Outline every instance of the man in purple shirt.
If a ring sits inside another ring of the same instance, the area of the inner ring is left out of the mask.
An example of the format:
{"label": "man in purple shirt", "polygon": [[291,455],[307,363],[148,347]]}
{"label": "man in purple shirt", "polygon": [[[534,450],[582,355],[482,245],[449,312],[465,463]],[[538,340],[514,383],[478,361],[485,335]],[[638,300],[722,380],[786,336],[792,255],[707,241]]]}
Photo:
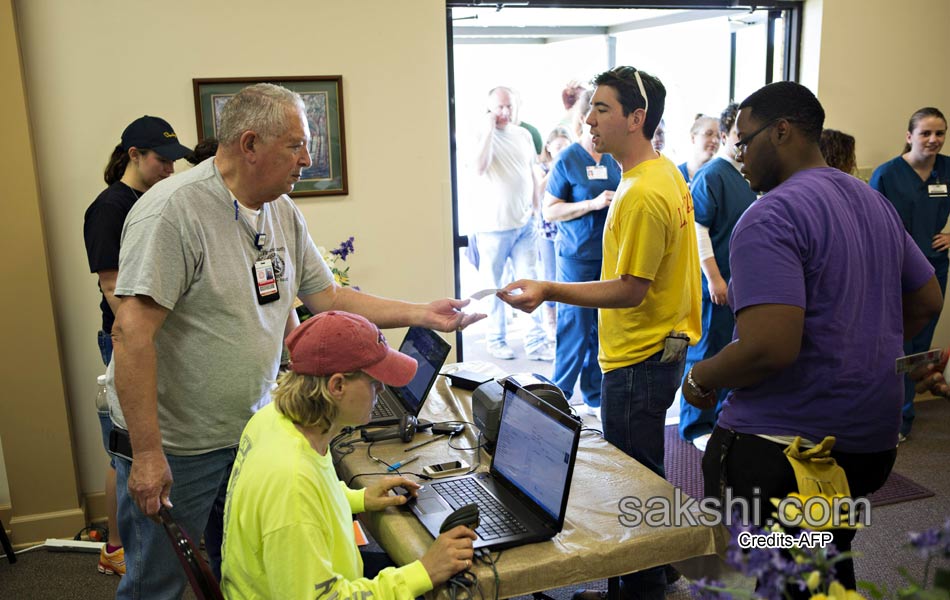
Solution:
{"label": "man in purple shirt", "polygon": [[[737,121],[737,159],[753,190],[768,192],[748,209],[736,226],[730,244],[731,283],[728,297],[737,321],[733,342],[718,354],[693,366],[683,390],[687,401],[701,409],[715,404],[717,388],[731,388],[703,459],[706,496],[721,497],[728,486],[736,498],[784,498],[799,487],[783,449],[796,435],[812,446],[828,435],[838,438],[832,454],[847,475],[852,497],[863,497],[883,485],[895,460],[902,401],[902,383],[893,366],[903,344],[941,310],[942,296],[932,268],[903,228],[900,218],[886,199],[859,180],[827,166],[818,145],[825,114],[815,95],[799,84],[781,81],[761,88],[741,103]],[[839,581],[849,589],[855,588],[853,564],[849,559],[836,564]],[[840,552],[849,551],[855,530],[835,529],[833,542]],[[762,520],[771,516],[769,505],[761,507]]]}

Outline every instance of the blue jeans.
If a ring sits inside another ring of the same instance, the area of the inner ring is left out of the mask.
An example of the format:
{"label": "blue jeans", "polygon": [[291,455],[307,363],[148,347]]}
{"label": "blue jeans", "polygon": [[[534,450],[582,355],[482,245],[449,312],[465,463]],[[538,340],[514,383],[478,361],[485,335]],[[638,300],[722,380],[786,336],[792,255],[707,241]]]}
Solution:
{"label": "blue jeans", "polygon": [[[909,435],[915,418],[914,399],[916,394],[915,389],[915,384],[908,375],[904,375],[904,381],[905,395],[902,410],[902,423],[900,427],[900,433],[905,436]],[[930,350],[937,323],[939,319],[939,315],[932,320],[916,335],[909,341],[904,343],[904,354],[913,354]],[[945,259],[938,261],[931,260],[938,283],[944,296],[946,295],[946,291],[948,275],[948,267]]]}
{"label": "blue jeans", "polygon": [[111,334],[104,331],[100,330],[97,337],[98,344],[104,365],[108,366],[111,361],[113,350],[113,346]]}
{"label": "blue jeans", "polygon": [[[554,281],[556,276],[556,262],[555,245],[554,240],[545,238],[541,235],[538,235],[537,239],[540,262],[541,266],[538,270],[537,278],[547,281]],[[549,301],[544,303],[553,309],[557,303]]]}
{"label": "blue jeans", "polygon": [[[553,380],[563,391],[567,398],[571,398],[578,376],[580,376],[580,385],[585,405],[598,408],[601,404],[601,390],[602,374],[598,361],[599,351],[597,309],[563,304],[559,304],[557,310],[556,349]],[[600,279],[601,260],[581,260],[558,256],[557,261],[557,282],[575,282],[596,281]]]}
{"label": "blue jeans", "polygon": [[[664,431],[666,410],[671,406],[683,375],[684,359],[664,363],[659,361],[663,352],[659,352],[640,363],[609,371],[603,375],[602,388],[602,409],[601,416],[604,435],[606,440],[660,476],[665,478],[664,459]],[[621,576],[622,598],[637,599],[662,600],[665,596],[665,566],[659,566],[642,571]]]}
{"label": "blue jeans", "polygon": [[[118,522],[125,546],[126,574],[120,581],[116,596],[119,600],[145,600],[180,599],[187,583],[187,578],[168,537],[162,525],[144,516],[135,504],[128,491],[128,484],[131,462],[121,457],[116,457],[118,514]],[[212,507],[218,497],[222,498],[230,473],[230,467],[236,454],[236,448],[229,448],[194,456],[166,455],[174,480],[170,495],[172,516],[197,544],[208,522]]]}
{"label": "blue jeans", "polygon": [[[491,232],[478,232],[477,237],[479,260],[479,271],[487,287],[500,288],[509,283],[502,280],[507,260],[511,258],[514,278],[535,279],[537,259],[536,234],[534,223],[530,221],[519,229]],[[488,345],[506,342],[506,320],[505,313],[506,305],[496,297],[492,297],[488,318],[489,330],[487,336]],[[525,349],[529,353],[539,349],[547,343],[544,331],[541,325],[539,310],[532,313],[532,329],[526,334],[524,343]]]}

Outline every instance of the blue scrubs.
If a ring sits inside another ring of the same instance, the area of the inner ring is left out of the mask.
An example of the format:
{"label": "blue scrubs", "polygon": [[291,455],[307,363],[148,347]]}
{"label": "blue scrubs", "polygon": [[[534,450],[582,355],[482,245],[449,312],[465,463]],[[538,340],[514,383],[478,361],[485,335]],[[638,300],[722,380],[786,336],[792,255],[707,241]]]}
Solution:
{"label": "blue scrubs", "polygon": [[[553,380],[570,399],[578,376],[585,404],[591,407],[599,407],[601,402],[601,383],[602,375],[597,359],[599,348],[596,309],[558,303],[557,312],[556,351]],[[558,222],[558,232],[555,240],[557,273],[557,281],[570,282],[596,281],[600,279],[602,258],[602,240],[607,209],[588,213],[576,219]],[[561,153],[551,172],[546,189],[547,193],[566,202],[576,202],[594,199],[603,192],[616,190],[622,174],[619,165],[610,155],[602,155],[599,165],[580,144],[574,143]]]}
{"label": "blue scrubs", "polygon": [[[932,186],[950,186],[950,158],[944,155],[938,155],[928,181],[923,181],[913,168],[900,156],[880,165],[874,172],[869,182],[872,187],[884,195],[894,205],[906,229],[934,268],[936,277],[943,293],[946,291],[949,260],[947,251],[937,251],[932,248],[932,238],[943,229],[950,214],[950,198],[945,190],[936,189]],[[910,432],[915,415],[913,401],[915,395],[914,382],[905,375],[905,392],[900,433],[906,437]],[[904,345],[905,355],[930,350],[938,318],[933,319],[922,331]]]}
{"label": "blue scrubs", "polygon": [[677,168],[683,176],[687,184],[691,183],[688,171],[687,163],[685,162],[677,166]]}
{"label": "blue scrubs", "polygon": [[[695,175],[690,187],[693,201],[695,222],[708,228],[715,259],[721,275],[725,281],[730,282],[729,244],[733,229],[744,212],[756,200],[756,195],[736,168],[727,160],[716,157],[700,169]],[[683,373],[688,373],[695,363],[715,355],[733,340],[734,318],[729,305],[716,305],[711,301],[706,276],[702,273],[702,335],[697,344],[688,349]],[[714,408],[702,410],[692,406],[681,398],[679,430],[681,437],[688,441],[712,432],[728,389],[719,389],[717,393],[717,404]]]}

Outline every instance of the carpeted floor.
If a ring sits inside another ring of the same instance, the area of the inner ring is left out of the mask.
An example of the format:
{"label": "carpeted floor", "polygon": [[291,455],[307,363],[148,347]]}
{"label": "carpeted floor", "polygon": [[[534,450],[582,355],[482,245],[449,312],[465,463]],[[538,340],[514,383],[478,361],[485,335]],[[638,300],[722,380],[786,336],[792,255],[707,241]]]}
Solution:
{"label": "carpeted floor", "polygon": [[[950,514],[950,471],[946,468],[950,461],[950,403],[941,399],[918,403],[918,417],[910,440],[900,446],[895,470],[912,482],[934,492],[930,497],[886,505],[874,504],[871,525],[859,533],[855,541],[857,578],[887,586],[893,591],[904,583],[897,571],[898,566],[905,566],[912,577],[921,578],[924,568],[923,561],[910,549],[906,547],[907,532],[941,526]],[[43,600],[112,598],[118,579],[96,573],[97,556],[90,554],[54,553],[41,549],[21,555],[17,564],[10,565],[0,557],[0,597],[4,600]],[[686,600],[690,598],[687,580],[681,579],[667,590],[667,600]],[[575,587],[548,591],[555,600],[568,600]],[[588,587],[604,589],[604,581]],[[195,598],[189,591],[184,598]]]}
{"label": "carpeted floor", "polygon": [[[703,498],[703,478],[701,466],[703,454],[693,445],[684,441],[679,437],[676,426],[667,426],[665,430],[665,460],[666,478],[676,487],[686,494],[697,499]],[[930,497],[935,493],[893,470],[883,487],[869,496],[872,506],[877,507]]]}

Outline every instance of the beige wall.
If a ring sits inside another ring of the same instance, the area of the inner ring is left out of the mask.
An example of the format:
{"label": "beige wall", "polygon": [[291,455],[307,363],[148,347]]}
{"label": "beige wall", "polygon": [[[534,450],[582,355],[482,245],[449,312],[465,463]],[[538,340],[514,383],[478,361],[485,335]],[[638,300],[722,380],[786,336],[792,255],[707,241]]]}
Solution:
{"label": "beige wall", "polygon": [[[357,236],[351,274],[366,291],[419,300],[452,294],[452,277],[444,11],[441,0],[386,1],[380,0],[289,0],[268,6],[252,0],[173,1],[158,5],[118,0],[92,0],[80,3],[57,0],[22,0],[16,4],[37,166],[35,178],[20,144],[5,143],[3,166],[7,198],[16,186],[31,187],[38,178],[40,199],[26,202],[24,220],[3,238],[9,246],[7,256],[22,257],[41,269],[29,271],[29,278],[42,277],[44,243],[48,243],[52,293],[41,285],[31,292],[41,315],[24,314],[22,301],[2,311],[9,346],[24,350],[7,377],[37,379],[54,387],[59,378],[55,331],[39,332],[52,349],[25,344],[24,322],[49,329],[54,313],[58,327],[63,379],[70,403],[82,492],[101,491],[105,462],[93,409],[94,379],[102,370],[94,340],[99,320],[96,281],[87,271],[81,235],[82,212],[103,186],[100,172],[124,125],[145,113],[167,117],[187,145],[196,142],[191,77],[343,74],[350,194],[343,198],[299,201],[317,244],[331,246],[348,235]],[[950,39],[921,32],[923,22],[946,23],[950,14],[946,0],[912,0],[896,5],[888,0],[806,0],[803,81],[817,91],[828,112],[828,124],[857,134],[860,165],[875,165],[896,154],[909,112],[928,103],[950,109],[950,82],[936,69],[911,68],[911,57],[948,57]],[[4,402],[9,427],[0,429],[5,447],[16,428],[36,418],[18,387]]]}
{"label": "beige wall", "polygon": [[31,131],[12,1],[0,1],[0,79],[4,82],[0,102],[0,129],[5,137],[0,159],[0,178],[3,182],[4,211],[7,224],[0,238],[0,250],[4,257],[4,292],[0,297],[0,331],[4,332],[4,352],[0,367],[3,394],[0,403],[0,429],[5,467],[5,497],[0,499],[0,515],[14,542],[41,539],[57,533],[78,531],[84,524],[76,475],[75,455],[62,373],[61,352],[57,330],[62,315],[55,314],[52,298],[47,239],[39,197]]}
{"label": "beige wall", "polygon": [[[946,0],[908,0],[898,3],[887,0],[806,0],[802,81],[816,92],[826,111],[826,126],[849,132],[856,136],[858,166],[870,169],[899,154],[903,146],[908,119],[913,112],[924,106],[935,106],[950,115],[950,81],[942,65],[950,55],[950,38],[942,33],[944,27],[933,28],[928,25],[950,23],[950,3]],[[946,302],[933,345],[944,347],[950,345],[950,302]]]}
{"label": "beige wall", "polygon": [[[367,292],[420,301],[453,294],[444,4],[438,0],[391,2],[367,0],[285,0],[275,5],[248,0],[149,3],[112,0],[77,2],[30,0],[16,3],[35,142],[41,200],[49,242],[54,304],[60,327],[65,376],[77,441],[82,491],[101,491],[106,460],[93,407],[96,376],[103,371],[94,339],[99,326],[98,294],[95,277],[88,272],[81,232],[84,210],[104,187],[101,169],[126,124],[145,113],[159,115],[170,121],[186,145],[197,141],[191,78],[202,77],[342,74],[350,193],[344,197],[298,201],[318,245],[332,246],[353,234],[357,253],[350,259],[352,279]],[[6,255],[34,258],[36,254],[10,251]],[[3,314],[20,317],[24,314],[11,309]],[[35,245],[43,239],[30,232]]]}

